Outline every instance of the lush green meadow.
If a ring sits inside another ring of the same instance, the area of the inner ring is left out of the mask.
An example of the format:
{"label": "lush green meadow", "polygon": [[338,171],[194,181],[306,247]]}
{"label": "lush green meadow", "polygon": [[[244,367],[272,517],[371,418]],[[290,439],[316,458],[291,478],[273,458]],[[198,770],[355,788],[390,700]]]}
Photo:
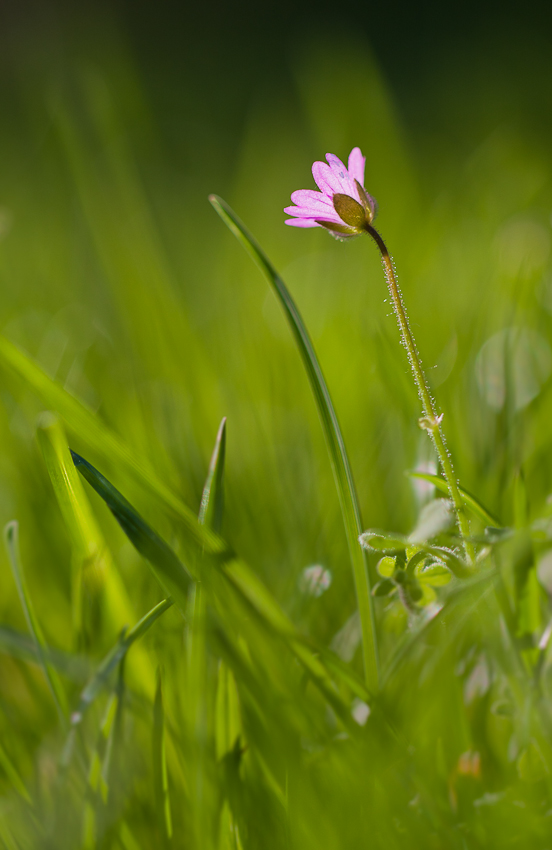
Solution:
{"label": "lush green meadow", "polygon": [[[424,91],[398,97],[364,41],[306,37],[290,54],[286,80],[257,80],[238,121],[205,70],[204,104],[192,84],[160,93],[119,28],[99,15],[61,49],[53,35],[33,30],[3,62],[0,86],[0,523],[7,528],[0,558],[0,845],[8,850],[84,848],[228,850],[394,848],[552,848],[552,718],[549,650],[552,584],[552,153],[546,44],[510,55],[506,43],[490,63],[466,67],[452,54]],[[440,474],[393,315],[376,247],[363,236],[342,245],[322,231],[285,228],[283,208],[296,188],[313,188],[310,165],[330,151],[344,159],[356,144],[367,157],[365,188],[380,202],[376,224],[393,254],[421,357],[436,398],[460,485],[465,490],[477,562],[466,566],[456,528],[439,511],[447,494],[410,473]],[[226,199],[281,274],[309,332],[336,410],[356,488],[362,529],[386,530],[366,551],[353,544],[354,506],[331,421],[321,417],[300,349],[274,286],[207,200],[211,191]],[[358,582],[365,565],[373,600]],[[376,648],[366,636],[372,609]],[[362,663],[365,649],[380,665]]]}

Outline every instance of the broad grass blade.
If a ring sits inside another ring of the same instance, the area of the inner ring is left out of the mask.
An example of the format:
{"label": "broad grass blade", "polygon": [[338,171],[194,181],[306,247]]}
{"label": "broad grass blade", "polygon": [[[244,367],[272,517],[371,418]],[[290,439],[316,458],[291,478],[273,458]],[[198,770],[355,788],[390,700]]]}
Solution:
{"label": "broad grass blade", "polygon": [[284,311],[308,376],[315,399],[324,433],[340,501],[353,571],[361,624],[365,674],[367,685],[371,691],[377,690],[379,666],[375,622],[368,570],[365,554],[357,541],[362,529],[360,513],[353,478],[339,424],[323,374],[311,341],[299,312],[285,284],[257,242],[231,208],[219,196],[211,195],[209,199],[218,214],[243,246],[267,278]]}
{"label": "broad grass blade", "polygon": [[115,434],[83,403],[53,379],[28,355],[0,334],[0,361],[20,376],[41,398],[46,406],[57,412],[63,419],[72,432],[81,438],[101,456],[120,466],[140,484],[155,494],[184,523],[189,535],[199,543],[217,548],[214,539],[207,540],[197,532],[197,520],[194,514],[165,484],[147,464],[136,458],[120,438]]}
{"label": "broad grass blade", "polygon": [[175,553],[144,520],[124,497],[104,476],[82,457],[74,452],[70,453],[77,469],[106,503],[130,541],[141,555],[149,562],[158,580],[169,596],[173,598],[182,613],[186,617],[187,597],[191,577]]}
{"label": "broad grass blade", "polygon": [[57,673],[48,658],[49,652],[36,616],[21,565],[19,549],[18,530],[18,521],[11,521],[4,530],[5,541],[11,567],[21,604],[24,612],[27,625],[35,643],[37,658],[43,671],[61,722],[65,725],[68,711],[66,697]]}
{"label": "broad grass blade", "polygon": [[[500,528],[502,524],[499,519],[486,509],[477,498],[462,488],[459,488],[460,495],[465,505],[480,519],[487,525]],[[426,481],[434,486],[443,493],[449,494],[448,486],[445,480],[439,476],[433,474],[413,471],[408,474],[413,478]]]}
{"label": "broad grass blade", "polygon": [[[48,412],[39,417],[37,433],[45,461],[60,508],[72,541],[74,556],[74,576],[75,595],[79,596],[82,583],[92,585],[93,591],[101,595],[101,601],[117,634],[127,624],[136,620],[136,614],[125,587],[94,516],[80,478],[75,468],[62,426],[57,416]],[[152,698],[155,690],[155,674],[148,656],[141,649],[133,658],[128,669],[132,684]],[[83,625],[79,598],[74,600],[76,626]]]}

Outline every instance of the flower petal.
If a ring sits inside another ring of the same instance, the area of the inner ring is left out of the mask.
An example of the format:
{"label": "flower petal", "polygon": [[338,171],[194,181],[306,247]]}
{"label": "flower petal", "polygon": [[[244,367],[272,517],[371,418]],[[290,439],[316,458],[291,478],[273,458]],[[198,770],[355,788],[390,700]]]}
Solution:
{"label": "flower petal", "polygon": [[330,166],[322,162],[315,162],[312,167],[312,171],[314,179],[321,191],[331,199],[335,193],[339,193],[343,191],[340,179],[335,175]]}
{"label": "flower petal", "polygon": [[291,219],[287,219],[284,223],[288,225],[304,228],[316,227],[320,226],[317,221],[313,218],[293,218]]}
{"label": "flower petal", "polygon": [[291,201],[298,206],[303,206],[324,205],[330,207],[332,206],[332,201],[330,197],[320,192],[313,190],[296,190],[291,195]]}
{"label": "flower petal", "polygon": [[356,187],[345,166],[341,160],[336,156],[332,154],[325,154],[332,171],[339,181],[341,189],[338,191],[342,194],[347,194],[356,199],[357,195]]}
{"label": "flower petal", "polygon": [[290,215],[300,218],[307,218],[312,217],[332,221],[338,223],[342,221],[336,211],[328,206],[318,206],[312,205],[308,206],[296,207],[292,206],[284,208],[284,212]]}
{"label": "flower petal", "polygon": [[350,175],[353,180],[357,180],[363,187],[364,185],[365,163],[366,159],[362,154],[359,147],[354,147],[349,155],[348,164],[348,170]]}

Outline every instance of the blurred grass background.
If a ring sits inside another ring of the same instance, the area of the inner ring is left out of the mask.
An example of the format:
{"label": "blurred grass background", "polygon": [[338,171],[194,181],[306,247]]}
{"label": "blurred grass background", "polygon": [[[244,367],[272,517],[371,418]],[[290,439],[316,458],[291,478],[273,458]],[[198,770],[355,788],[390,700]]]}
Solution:
{"label": "blurred grass background", "polygon": [[[0,328],[69,390],[81,398],[196,511],[221,416],[229,417],[223,534],[257,572],[300,628],[327,646],[355,611],[354,591],[339,507],[314,404],[286,325],[263,279],[206,202],[209,191],[222,195],[246,222],[284,277],[312,335],[340,418],[360,498],[364,525],[406,533],[414,526],[421,497],[404,472],[432,464],[430,446],[417,424],[419,406],[398,337],[376,251],[364,238],[340,245],[319,230],[304,233],[284,227],[282,210],[294,188],[313,188],[310,165],[330,150],[343,158],[358,144],[367,158],[366,187],[379,201],[379,227],[393,253],[425,367],[437,396],[460,481],[506,523],[513,523],[513,482],[524,476],[531,518],[542,512],[551,488],[552,206],[550,8],[533,2],[528,13],[467,4],[462,11],[396,3],[341,12],[328,4],[211,6],[134,3],[4,3],[0,36]],[[42,403],[14,374],[1,370],[0,520],[19,519],[28,583],[49,645],[72,651],[69,540],[34,434]],[[47,753],[56,718],[37,682],[23,667],[3,655],[1,697],[5,735],[18,734],[14,751],[27,777],[38,752]],[[138,615],[161,599],[157,585],[98,499],[90,497]],[[178,534],[149,493],[89,449],[84,434],[70,444],[108,475],[168,541]],[[0,622],[15,629],[26,629],[6,557],[0,553]],[[177,656],[182,621],[171,611],[145,640],[153,657]],[[303,569],[319,563],[333,573],[331,589],[314,603],[297,593]],[[118,637],[115,628],[105,624],[90,652],[97,659]],[[309,790],[303,804],[314,820],[319,814]],[[326,846],[353,846],[335,837]]]}

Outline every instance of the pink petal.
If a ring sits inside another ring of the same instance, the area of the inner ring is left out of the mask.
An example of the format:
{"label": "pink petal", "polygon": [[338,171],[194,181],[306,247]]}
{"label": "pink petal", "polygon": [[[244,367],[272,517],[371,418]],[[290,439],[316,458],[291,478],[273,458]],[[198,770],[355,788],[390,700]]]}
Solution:
{"label": "pink petal", "polygon": [[292,207],[294,206],[283,209],[285,213],[301,218],[314,218],[332,221],[338,223],[342,223],[340,218],[336,212],[328,207],[320,208],[315,206],[305,207]]}
{"label": "pink petal", "polygon": [[314,190],[296,190],[291,195],[291,201],[299,206],[314,206],[323,205],[333,208],[332,200],[326,195]]}
{"label": "pink petal", "polygon": [[294,218],[292,219],[287,219],[284,223],[288,225],[293,226],[304,228],[319,227],[317,221],[311,218]]}
{"label": "pink petal", "polygon": [[314,179],[321,191],[331,199],[334,194],[343,192],[341,182],[327,163],[315,162],[312,167],[312,171]]}
{"label": "pink petal", "polygon": [[359,147],[354,147],[349,155],[348,164],[348,170],[350,175],[353,180],[357,180],[363,187],[364,185],[365,163],[366,159],[362,154]]}
{"label": "pink petal", "polygon": [[340,192],[354,197],[357,197],[356,187],[345,166],[339,158],[332,154],[326,154],[326,158],[333,173],[339,181],[341,187]]}

